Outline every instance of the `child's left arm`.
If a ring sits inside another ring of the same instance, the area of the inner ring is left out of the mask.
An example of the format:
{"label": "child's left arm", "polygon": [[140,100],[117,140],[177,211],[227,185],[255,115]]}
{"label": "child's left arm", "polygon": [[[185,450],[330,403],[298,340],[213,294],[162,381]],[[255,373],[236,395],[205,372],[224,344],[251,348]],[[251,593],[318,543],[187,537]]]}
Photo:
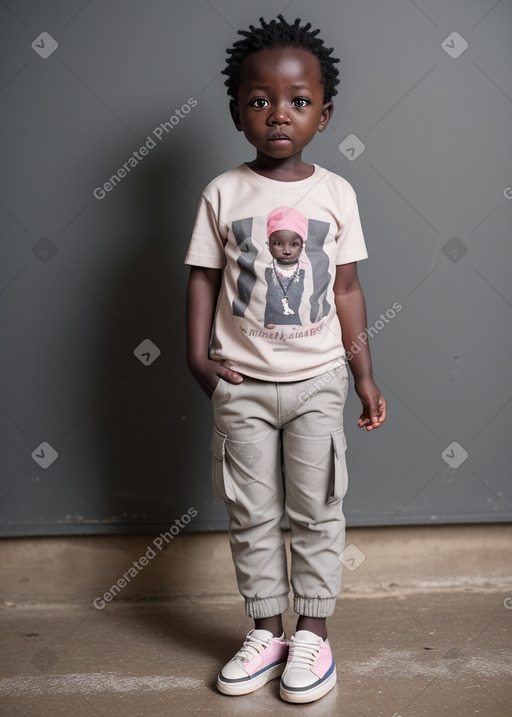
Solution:
{"label": "child's left arm", "polygon": [[337,314],[342,328],[342,338],[345,349],[351,356],[349,363],[354,379],[354,387],[363,405],[363,410],[358,420],[358,426],[364,427],[369,431],[379,427],[385,421],[387,407],[385,399],[376,385],[373,378],[371,357],[368,342],[366,308],[363,292],[358,279],[356,262],[336,266],[334,289]]}

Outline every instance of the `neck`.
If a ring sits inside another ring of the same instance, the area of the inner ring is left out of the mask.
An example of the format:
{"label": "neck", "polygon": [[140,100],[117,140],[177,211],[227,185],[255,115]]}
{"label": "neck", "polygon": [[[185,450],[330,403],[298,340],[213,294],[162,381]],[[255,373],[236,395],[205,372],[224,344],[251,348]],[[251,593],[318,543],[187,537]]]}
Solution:
{"label": "neck", "polygon": [[298,181],[309,177],[314,171],[314,166],[306,163],[302,160],[302,151],[290,157],[282,159],[278,159],[270,157],[258,151],[255,161],[245,163],[255,172],[263,176],[281,181]]}

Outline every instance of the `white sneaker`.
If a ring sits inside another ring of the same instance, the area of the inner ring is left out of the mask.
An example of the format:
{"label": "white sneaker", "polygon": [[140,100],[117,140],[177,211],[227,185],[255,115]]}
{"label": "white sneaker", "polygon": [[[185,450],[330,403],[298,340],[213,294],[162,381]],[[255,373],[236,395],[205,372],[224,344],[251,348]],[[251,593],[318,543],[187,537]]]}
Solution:
{"label": "white sneaker", "polygon": [[217,678],[217,687],[220,692],[229,695],[238,695],[247,694],[259,688],[282,673],[285,667],[288,650],[288,644],[284,639],[284,631],[280,638],[275,638],[270,631],[253,629],[248,634],[241,648],[236,654],[222,669]]}
{"label": "white sneaker", "polygon": [[280,697],[288,702],[299,703],[313,702],[323,696],[333,688],[336,683],[336,667],[328,640],[324,640],[312,632],[305,630],[300,630],[292,636],[289,642],[289,651],[287,663],[280,682]]}

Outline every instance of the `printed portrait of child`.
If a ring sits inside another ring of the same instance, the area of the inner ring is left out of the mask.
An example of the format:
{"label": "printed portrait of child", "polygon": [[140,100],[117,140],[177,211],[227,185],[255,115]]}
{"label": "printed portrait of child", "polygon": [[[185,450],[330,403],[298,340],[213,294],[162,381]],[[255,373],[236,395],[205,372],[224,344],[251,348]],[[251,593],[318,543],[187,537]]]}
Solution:
{"label": "printed portrait of child", "polygon": [[299,211],[291,207],[283,206],[274,209],[267,217],[267,241],[272,260],[271,266],[264,271],[267,284],[266,303],[264,319],[264,326],[271,329],[278,325],[302,325],[299,314],[299,310],[304,290],[305,262],[301,260],[307,239],[308,219]]}

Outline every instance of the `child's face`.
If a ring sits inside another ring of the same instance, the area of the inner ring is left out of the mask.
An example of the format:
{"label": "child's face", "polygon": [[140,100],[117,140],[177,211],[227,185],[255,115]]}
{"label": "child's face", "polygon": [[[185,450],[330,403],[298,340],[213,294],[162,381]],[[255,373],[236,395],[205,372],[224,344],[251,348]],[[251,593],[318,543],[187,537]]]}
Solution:
{"label": "child's face", "polygon": [[277,260],[279,264],[287,265],[292,265],[298,262],[302,247],[303,240],[297,233],[290,230],[279,230],[272,233],[269,237],[269,247],[271,255]]}
{"label": "child's face", "polygon": [[278,47],[254,52],[243,60],[240,70],[238,94],[238,102],[230,105],[233,119],[238,130],[243,131],[246,138],[261,154],[277,159],[286,159],[298,153],[310,143],[317,131],[321,132],[325,129],[332,113],[332,102],[324,103],[324,88],[321,82],[321,70],[318,58],[302,48],[288,47]]}

